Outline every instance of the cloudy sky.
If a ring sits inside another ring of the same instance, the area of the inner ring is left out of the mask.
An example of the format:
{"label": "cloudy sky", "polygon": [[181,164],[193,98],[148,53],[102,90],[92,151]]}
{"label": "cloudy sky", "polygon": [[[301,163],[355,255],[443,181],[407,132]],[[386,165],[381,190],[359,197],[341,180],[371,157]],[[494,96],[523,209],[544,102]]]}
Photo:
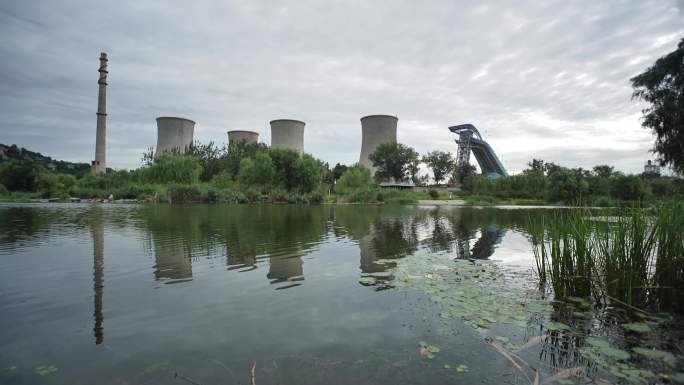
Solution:
{"label": "cloudy sky", "polygon": [[626,172],[640,172],[654,138],[639,123],[641,105],[631,100],[630,78],[644,70],[659,57],[673,50],[684,35],[684,0],[517,0],[488,2],[449,0],[373,1],[300,0],[287,2],[249,0],[227,1],[162,1],[128,0],[107,1],[9,0],[0,3],[0,143],[15,144],[61,159],[88,162],[94,158],[98,58],[101,50],[109,54],[108,121],[108,166],[116,168],[138,167],[143,150],[156,144],[156,116],[183,116],[196,121],[195,140],[227,142],[226,130],[241,129],[258,131],[264,143],[270,142],[269,120],[287,117],[306,121],[305,151],[333,164],[358,162],[361,140],[360,117],[371,114],[391,114],[399,117],[398,138],[422,153],[432,150],[457,150],[447,126],[469,122],[477,126],[511,172],[519,172],[532,157],[567,165],[587,167],[607,162]]}

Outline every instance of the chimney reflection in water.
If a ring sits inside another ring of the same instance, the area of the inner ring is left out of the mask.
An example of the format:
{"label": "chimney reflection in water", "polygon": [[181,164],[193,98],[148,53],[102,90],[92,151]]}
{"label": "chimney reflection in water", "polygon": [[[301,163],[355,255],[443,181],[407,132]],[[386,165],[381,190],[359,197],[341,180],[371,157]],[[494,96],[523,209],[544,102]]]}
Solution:
{"label": "chimney reflection in water", "polygon": [[91,212],[91,231],[93,239],[93,247],[94,263],[93,267],[94,295],[94,328],[95,344],[102,344],[104,336],[103,322],[104,318],[102,310],[103,300],[104,278],[104,228],[102,218],[102,209],[98,206],[94,206]]}

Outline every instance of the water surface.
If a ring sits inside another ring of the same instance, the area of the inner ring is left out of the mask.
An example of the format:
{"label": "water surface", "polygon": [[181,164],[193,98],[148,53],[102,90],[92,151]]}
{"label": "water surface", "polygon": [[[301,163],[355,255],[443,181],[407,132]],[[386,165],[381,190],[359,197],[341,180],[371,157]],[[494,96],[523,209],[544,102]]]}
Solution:
{"label": "water surface", "polygon": [[[255,384],[357,384],[528,383],[528,379],[488,343],[494,340],[512,350],[549,333],[542,325],[563,311],[533,285],[534,256],[524,227],[530,215],[547,215],[548,210],[526,210],[399,206],[195,205],[89,205],[85,204],[5,205],[0,209],[0,383],[23,384],[250,384],[254,367]],[[592,364],[560,341],[546,341],[518,353],[548,375],[579,365],[592,369]],[[414,272],[423,263],[452,270],[462,265],[472,277],[418,290],[407,284],[433,278],[432,272]],[[458,295],[479,298],[478,308],[467,314],[445,314],[445,302]],[[511,298],[498,297],[499,291],[525,306],[521,315],[496,311]],[[494,280],[483,282],[478,269]]]}

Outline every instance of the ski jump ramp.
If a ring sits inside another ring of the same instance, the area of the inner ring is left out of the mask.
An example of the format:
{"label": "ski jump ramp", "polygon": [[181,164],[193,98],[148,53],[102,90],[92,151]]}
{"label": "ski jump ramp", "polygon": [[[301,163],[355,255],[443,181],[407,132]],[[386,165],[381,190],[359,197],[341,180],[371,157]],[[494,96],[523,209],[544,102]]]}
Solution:
{"label": "ski jump ramp", "polygon": [[471,124],[460,125],[449,127],[449,130],[460,137],[455,141],[459,145],[457,160],[459,166],[469,163],[470,152],[472,152],[483,174],[491,177],[508,176],[507,171],[491,147],[482,137],[476,127]]}

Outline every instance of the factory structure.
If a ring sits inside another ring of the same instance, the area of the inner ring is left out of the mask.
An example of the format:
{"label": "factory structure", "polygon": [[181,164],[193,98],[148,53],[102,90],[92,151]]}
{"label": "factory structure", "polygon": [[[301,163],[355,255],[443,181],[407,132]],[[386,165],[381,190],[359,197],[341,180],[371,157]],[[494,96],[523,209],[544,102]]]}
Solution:
{"label": "factory structure", "polygon": [[271,147],[277,149],[290,149],[296,151],[301,155],[304,151],[304,134],[305,122],[291,119],[278,119],[270,121],[271,133]]}
{"label": "factory structure", "polygon": [[[479,165],[482,173],[490,177],[509,176],[505,168],[490,146],[472,124],[461,124],[448,129],[459,136],[456,141],[458,145],[457,164],[462,167],[469,165],[471,151]],[[369,169],[374,174],[376,170],[369,157],[380,144],[397,143],[397,129],[398,117],[390,115],[369,115],[360,118],[362,139],[359,163]],[[183,154],[192,146],[194,139],[195,121],[185,118],[164,116],[156,118],[157,126],[157,142],[154,154],[155,158],[163,154]],[[99,88],[96,133],[95,159],[92,163],[93,173],[104,173],[106,169],[106,96],[108,59],[106,53],[102,52],[100,56],[99,77],[98,82]],[[304,154],[304,132],[306,123],[300,120],[290,119],[277,119],[270,122],[272,148],[293,150],[300,154]],[[260,133],[246,130],[232,130],[227,132],[229,143],[244,141],[248,143],[258,143]]]}
{"label": "factory structure", "polygon": [[176,117],[159,117],[156,119],[157,125],[157,141],[155,158],[165,153],[182,154],[189,149],[193,142],[195,122],[189,119]]}
{"label": "factory structure", "polygon": [[259,133],[253,131],[237,130],[227,131],[229,141],[229,145],[243,141],[246,143],[258,143]]}
{"label": "factory structure", "polygon": [[362,138],[362,142],[359,163],[370,170],[373,175],[376,170],[369,157],[379,145],[387,143],[397,143],[397,129],[398,117],[387,115],[370,115],[361,118]]}
{"label": "factory structure", "polygon": [[98,95],[98,105],[96,127],[96,135],[95,158],[91,163],[92,173],[99,174],[106,172],[106,119],[107,115],[106,110],[106,95],[107,77],[108,73],[107,66],[108,59],[106,53],[102,52],[99,59],[100,65],[98,70],[99,74],[98,83],[99,90]]}

